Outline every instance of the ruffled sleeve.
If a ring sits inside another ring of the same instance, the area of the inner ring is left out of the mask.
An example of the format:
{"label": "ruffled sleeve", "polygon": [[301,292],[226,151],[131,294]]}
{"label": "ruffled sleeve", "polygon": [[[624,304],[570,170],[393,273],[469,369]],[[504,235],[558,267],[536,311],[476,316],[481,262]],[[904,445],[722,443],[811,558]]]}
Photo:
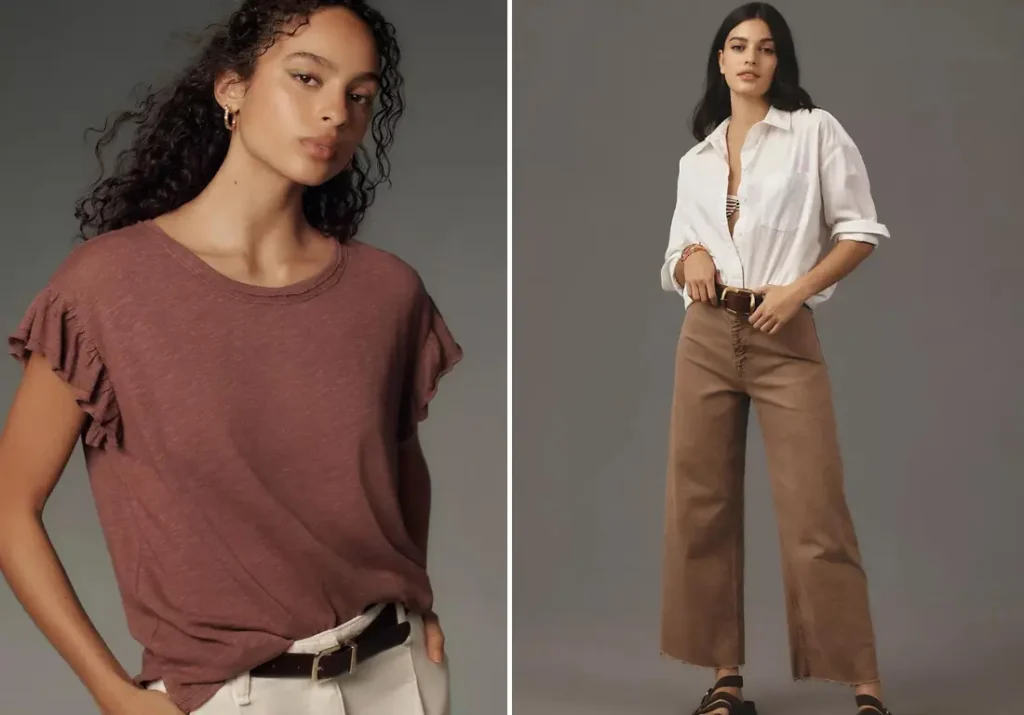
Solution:
{"label": "ruffled sleeve", "polygon": [[77,402],[88,417],[82,431],[85,445],[99,448],[118,446],[121,440],[121,417],[108,371],[93,340],[88,335],[71,302],[51,287],[47,287],[34,298],[15,331],[8,339],[10,354],[24,366],[33,352],[44,354],[51,367],[71,388]]}
{"label": "ruffled sleeve", "polygon": [[441,378],[450,372],[463,358],[462,348],[454,338],[444,319],[430,295],[423,291],[417,311],[414,334],[415,338],[411,343],[414,353],[411,358],[404,394],[403,414],[399,438],[403,441],[415,435],[417,425],[428,417],[428,405],[436,395]]}

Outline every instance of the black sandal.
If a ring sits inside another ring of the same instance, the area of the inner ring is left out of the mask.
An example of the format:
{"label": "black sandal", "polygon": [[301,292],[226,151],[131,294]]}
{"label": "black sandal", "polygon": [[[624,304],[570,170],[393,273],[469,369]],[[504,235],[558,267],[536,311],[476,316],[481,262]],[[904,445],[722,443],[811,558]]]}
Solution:
{"label": "black sandal", "polygon": [[[739,675],[729,675],[721,678],[707,692],[702,699],[700,704],[692,715],[704,715],[719,709],[725,709],[728,715],[757,715],[753,701],[743,701],[730,693],[724,692],[715,692],[721,688],[734,688],[741,689],[743,685],[743,678]],[[882,715],[892,715],[886,712]]]}
{"label": "black sandal", "polygon": [[859,709],[857,715],[875,715],[876,712],[879,715],[892,715],[892,713],[885,707],[881,701],[870,695],[863,694],[855,696],[856,703]]}

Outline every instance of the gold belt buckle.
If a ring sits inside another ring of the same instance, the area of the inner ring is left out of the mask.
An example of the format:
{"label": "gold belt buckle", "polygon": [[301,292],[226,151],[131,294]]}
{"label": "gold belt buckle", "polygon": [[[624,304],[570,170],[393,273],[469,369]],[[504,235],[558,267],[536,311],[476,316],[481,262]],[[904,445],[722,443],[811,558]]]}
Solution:
{"label": "gold belt buckle", "polygon": [[753,313],[755,309],[755,304],[756,294],[752,291],[727,286],[723,288],[721,299],[721,302],[726,311],[738,316],[739,312],[731,308],[726,303],[726,299],[729,293],[741,294],[742,293],[749,293],[750,297],[750,313]]}
{"label": "gold belt buckle", "polygon": [[356,666],[357,662],[357,647],[356,643],[350,641],[327,648],[315,654],[312,666],[312,671],[311,675],[313,683],[320,682],[320,661],[323,657],[339,651],[344,647],[349,647],[351,652],[348,673],[352,673]]}

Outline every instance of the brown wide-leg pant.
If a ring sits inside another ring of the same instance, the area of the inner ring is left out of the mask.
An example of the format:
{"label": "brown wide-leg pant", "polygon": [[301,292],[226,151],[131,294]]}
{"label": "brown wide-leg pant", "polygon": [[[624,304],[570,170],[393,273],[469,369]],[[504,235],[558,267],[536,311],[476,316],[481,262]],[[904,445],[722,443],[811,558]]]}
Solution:
{"label": "brown wide-leg pant", "polygon": [[661,649],[664,654],[694,665],[724,668],[744,665],[743,570],[744,465],[749,405],[753,400],[763,434],[780,534],[793,677],[857,684],[878,680],[873,628],[859,549],[844,493],[842,468],[829,379],[811,310],[804,308],[774,336],[752,328],[747,317],[702,303],[693,303],[687,310],[678,344],[667,479]]}

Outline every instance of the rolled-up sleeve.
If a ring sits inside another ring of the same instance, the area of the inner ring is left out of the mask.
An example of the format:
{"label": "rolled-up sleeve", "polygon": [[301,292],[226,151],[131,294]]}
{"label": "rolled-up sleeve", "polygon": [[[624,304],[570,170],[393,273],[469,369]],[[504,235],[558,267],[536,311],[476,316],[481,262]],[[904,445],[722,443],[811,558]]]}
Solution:
{"label": "rolled-up sleeve", "polygon": [[698,242],[690,213],[692,205],[692,188],[688,183],[688,177],[686,169],[686,156],[679,161],[675,207],[670,226],[668,244],[661,269],[661,286],[664,291],[677,293],[686,297],[685,287],[679,284],[675,277],[675,269],[683,251],[688,246]]}
{"label": "rolled-up sleeve", "polygon": [[867,170],[860,151],[842,125],[833,117],[826,113],[821,132],[821,159],[820,174],[822,199],[825,221],[829,228],[833,241],[852,240],[878,245],[880,237],[889,238],[889,232],[886,226],[879,222],[871,192]]}

